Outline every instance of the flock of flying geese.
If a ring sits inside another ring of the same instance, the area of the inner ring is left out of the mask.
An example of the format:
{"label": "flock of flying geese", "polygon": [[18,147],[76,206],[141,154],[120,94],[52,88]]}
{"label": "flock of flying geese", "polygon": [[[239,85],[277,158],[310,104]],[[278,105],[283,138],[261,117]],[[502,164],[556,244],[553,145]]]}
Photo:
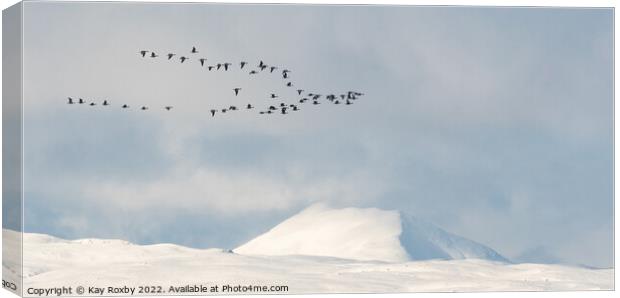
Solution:
{"label": "flock of flying geese", "polygon": [[[281,102],[277,103],[273,102],[269,104],[263,109],[259,111],[259,114],[288,114],[289,110],[295,112],[301,110],[297,103],[302,104],[307,102],[313,105],[320,105],[323,98],[334,104],[352,105],[363,93],[355,91],[349,91],[339,94],[329,94],[325,95],[313,92],[307,92],[303,89],[296,89],[296,92],[299,97],[295,103],[291,103]],[[195,59],[199,62],[201,67],[205,67],[209,71],[228,71],[234,69],[233,63],[227,62],[218,62],[212,65],[206,64],[208,58],[203,58],[197,55],[199,52],[195,47],[191,48],[190,55],[177,57],[180,63]],[[263,72],[273,73],[281,67],[265,64],[262,60],[252,69],[248,62],[241,60],[238,64],[240,71],[247,70],[249,75],[256,75]],[[241,110],[235,105],[230,105],[223,108],[213,108],[209,110],[212,118],[218,113],[223,114],[234,111]],[[280,72],[286,87],[293,87],[293,84],[290,80],[290,70],[283,68]],[[144,58],[157,58],[160,56],[156,52],[148,50],[140,50],[138,55]],[[86,104],[90,106],[97,106],[96,102],[87,103],[83,98],[77,98],[77,102],[73,97],[68,97],[68,104]],[[272,93],[267,97],[273,101],[278,101],[279,97],[276,93]],[[242,90],[241,86],[232,90],[235,97],[239,96]],[[178,54],[172,53],[166,54],[167,60],[171,61]],[[247,110],[254,110],[255,106],[249,103],[243,107]],[[103,106],[110,106],[111,104],[108,100],[104,100],[101,104]],[[163,106],[165,110],[170,111],[174,106]],[[127,109],[131,107],[124,103],[120,108]],[[148,110],[149,106],[141,106],[140,110]]]}

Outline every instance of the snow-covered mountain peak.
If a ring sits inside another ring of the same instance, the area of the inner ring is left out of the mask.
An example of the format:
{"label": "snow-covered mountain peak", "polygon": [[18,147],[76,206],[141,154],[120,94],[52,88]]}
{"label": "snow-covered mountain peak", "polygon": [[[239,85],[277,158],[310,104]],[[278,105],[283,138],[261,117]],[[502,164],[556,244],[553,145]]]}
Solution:
{"label": "snow-covered mountain peak", "polygon": [[461,259],[472,258],[506,262],[508,260],[492,249],[470,240],[447,232],[430,223],[425,222],[403,212],[373,208],[351,208],[335,209],[323,204],[315,204],[284,221],[270,230],[234,250],[236,253],[252,255],[302,255],[325,256],[359,260],[374,260],[392,262],[401,262],[415,260],[444,259]]}

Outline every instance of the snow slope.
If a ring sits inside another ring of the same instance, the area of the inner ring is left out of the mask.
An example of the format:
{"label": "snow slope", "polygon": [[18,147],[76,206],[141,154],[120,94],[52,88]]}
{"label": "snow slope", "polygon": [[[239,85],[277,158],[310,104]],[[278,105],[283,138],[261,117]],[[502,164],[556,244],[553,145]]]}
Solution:
{"label": "snow slope", "polygon": [[391,262],[402,262],[416,260],[444,259],[448,260],[472,258],[507,262],[508,260],[490,248],[456,235],[447,232],[431,224],[397,211],[389,211],[373,208],[357,208],[331,209],[321,204],[316,204],[291,217],[264,234],[235,249],[236,253],[251,255],[303,255],[326,256],[359,260],[377,260]]}
{"label": "snow slope", "polygon": [[[226,285],[273,285],[288,286],[288,293],[342,293],[456,291],[489,291],[588,290],[613,289],[613,269],[597,270],[556,265],[514,264],[477,259],[418,261],[397,263],[376,261],[364,261],[315,256],[252,256],[229,253],[220,249],[193,249],[169,244],[147,245],[141,246],[118,240],[89,239],[69,241],[39,234],[24,234],[24,288],[51,288],[63,286],[111,287],[160,286],[170,295],[169,286],[180,287],[187,285],[221,286]],[[6,269],[15,271],[15,263],[3,262]],[[108,292],[104,295],[129,295]]]}

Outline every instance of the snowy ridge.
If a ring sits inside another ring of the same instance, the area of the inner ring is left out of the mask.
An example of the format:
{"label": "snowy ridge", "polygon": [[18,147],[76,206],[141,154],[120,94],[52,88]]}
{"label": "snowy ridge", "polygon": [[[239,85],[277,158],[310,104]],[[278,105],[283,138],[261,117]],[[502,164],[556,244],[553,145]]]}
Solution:
{"label": "snowy ridge", "polygon": [[322,204],[315,204],[281,223],[264,234],[235,249],[235,253],[251,255],[301,255],[324,256],[358,260],[373,260],[391,262],[403,262],[417,260],[443,259],[448,260],[472,258],[504,262],[509,261],[492,249],[470,240],[447,232],[431,224],[397,211],[390,211],[373,208],[354,208],[332,209]]}

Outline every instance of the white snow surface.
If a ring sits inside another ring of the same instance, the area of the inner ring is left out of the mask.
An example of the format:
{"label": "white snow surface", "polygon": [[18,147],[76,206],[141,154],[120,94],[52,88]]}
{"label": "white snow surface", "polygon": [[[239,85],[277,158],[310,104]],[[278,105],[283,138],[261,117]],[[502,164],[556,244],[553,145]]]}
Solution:
{"label": "white snow surface", "polygon": [[[120,240],[91,239],[65,240],[42,234],[23,233],[23,268],[24,288],[49,288],[65,286],[106,287],[161,286],[168,292],[169,287],[231,285],[288,286],[288,291],[278,293],[348,293],[501,291],[614,290],[613,269],[597,269],[545,264],[513,264],[493,259],[497,257],[492,250],[435,228],[411,219],[403,220],[403,214],[375,209],[348,209],[333,210],[320,206],[313,206],[231,253],[223,249],[194,249],[171,244],[139,245]],[[17,274],[19,263],[3,259],[3,275]],[[4,241],[18,241],[19,233],[4,229]],[[310,250],[302,247],[309,243],[303,238],[311,236],[320,243]],[[327,223],[340,217],[348,219],[336,222],[343,228],[336,232],[330,230],[335,225]],[[426,232],[403,240],[402,231],[421,232]],[[427,258],[439,253],[445,259],[417,260],[413,258]],[[284,253],[280,247],[296,248],[295,254]],[[269,245],[265,243],[270,239],[284,243]],[[414,242],[419,238],[426,241],[423,246]],[[319,252],[332,255],[338,253],[340,257],[318,255]],[[298,233],[289,229],[300,224]],[[261,254],[254,254],[259,248],[264,249]],[[329,243],[329,249],[319,247]],[[236,291],[223,294],[241,294]],[[106,293],[106,296],[123,294]]]}
{"label": "white snow surface", "polygon": [[235,249],[235,253],[251,255],[301,255],[324,256],[360,260],[372,260],[392,262],[403,262],[417,260],[446,259],[463,259],[472,258],[506,262],[509,261],[492,249],[475,242],[447,232],[433,225],[401,212],[384,210],[373,208],[354,208],[334,209],[322,204],[315,204],[283,222],[264,234]]}

